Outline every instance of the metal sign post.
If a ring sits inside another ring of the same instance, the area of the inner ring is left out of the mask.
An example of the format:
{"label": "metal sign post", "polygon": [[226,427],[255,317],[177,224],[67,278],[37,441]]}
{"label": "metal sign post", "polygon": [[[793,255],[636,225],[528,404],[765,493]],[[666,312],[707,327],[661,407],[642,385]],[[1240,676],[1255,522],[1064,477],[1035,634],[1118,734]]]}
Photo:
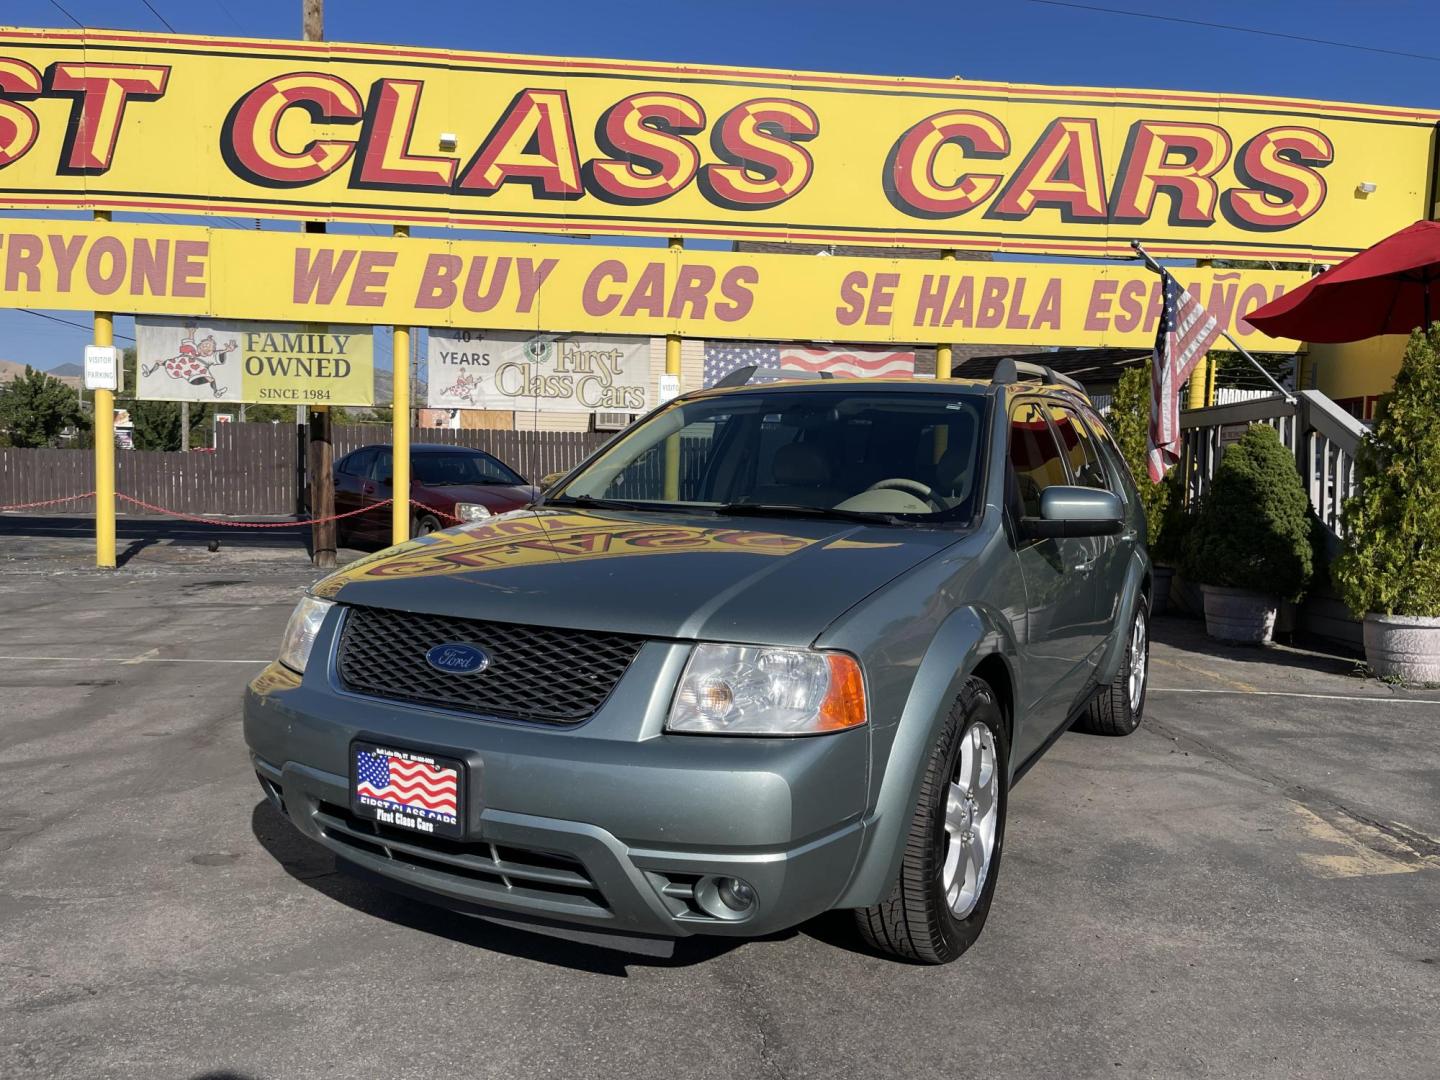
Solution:
{"label": "metal sign post", "polygon": [[[393,329],[392,354],[392,457],[393,467],[391,493],[392,544],[401,544],[410,538],[410,493],[411,489],[410,466],[410,377],[411,327],[396,325]],[[410,230],[405,226],[396,226],[393,232],[396,238],[407,238]]]}

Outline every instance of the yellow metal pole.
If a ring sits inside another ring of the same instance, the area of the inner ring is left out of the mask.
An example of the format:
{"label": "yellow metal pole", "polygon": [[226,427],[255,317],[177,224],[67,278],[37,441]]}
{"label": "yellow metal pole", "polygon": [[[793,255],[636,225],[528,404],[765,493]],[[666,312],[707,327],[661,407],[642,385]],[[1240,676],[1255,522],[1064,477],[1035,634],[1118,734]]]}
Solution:
{"label": "yellow metal pole", "polygon": [[[936,364],[935,377],[937,381],[947,381],[953,379],[953,352],[952,345],[949,341],[936,344]],[[948,427],[936,426],[934,433],[934,444],[933,459],[937,464],[948,448]],[[942,262],[951,263],[955,262],[957,257],[953,249],[942,250],[940,258]]]}
{"label": "yellow metal pole", "polygon": [[[665,464],[663,497],[670,502],[679,499],[680,474],[680,439],[677,433],[667,439],[665,453]],[[678,380],[681,374],[681,348],[682,338],[675,334],[668,334],[665,343],[665,374]],[[678,238],[671,238],[668,246],[669,252],[678,253],[683,249],[683,241]]]}
{"label": "yellow metal pole", "polygon": [[[96,565],[100,568],[115,568],[117,564],[116,553],[115,448],[114,421],[114,391],[98,388],[94,392]],[[113,314],[108,312],[94,312],[94,343],[98,346],[114,346]],[[111,219],[109,212],[96,211],[94,215],[96,221],[107,222]]]}
{"label": "yellow metal pole", "polygon": [[[1188,384],[1187,408],[1194,409],[1206,407],[1211,404],[1211,383],[1213,363],[1206,352],[1201,357],[1192,371]],[[1208,259],[1198,259],[1196,267],[1208,267],[1212,265],[1212,261]]]}
{"label": "yellow metal pole", "polygon": [[[953,355],[952,344],[948,342],[936,344],[936,366],[935,379],[940,380],[948,380],[953,378]],[[942,262],[952,263],[956,261],[957,256],[955,250],[943,250],[940,257]]]}
{"label": "yellow metal pole", "polygon": [[[410,443],[411,425],[410,376],[411,328],[396,326],[393,330],[392,361],[392,380],[393,390],[392,413],[393,478],[392,483],[392,543],[399,544],[410,539]],[[408,226],[395,226],[394,233],[395,238],[407,238],[409,234]]]}

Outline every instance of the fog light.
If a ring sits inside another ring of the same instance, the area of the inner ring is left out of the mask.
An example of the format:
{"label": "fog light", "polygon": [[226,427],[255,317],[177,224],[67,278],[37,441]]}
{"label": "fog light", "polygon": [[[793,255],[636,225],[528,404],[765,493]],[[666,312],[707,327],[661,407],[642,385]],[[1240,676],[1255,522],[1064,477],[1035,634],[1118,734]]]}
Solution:
{"label": "fog light", "polygon": [[719,879],[717,883],[717,893],[722,902],[729,908],[738,913],[748,911],[755,901],[755,892],[752,886],[740,879],[727,877]]}
{"label": "fog light", "polygon": [[748,918],[755,913],[758,901],[756,890],[748,883],[741,879],[725,876],[703,877],[695,886],[694,898],[699,907],[712,918],[727,921],[736,921]]}

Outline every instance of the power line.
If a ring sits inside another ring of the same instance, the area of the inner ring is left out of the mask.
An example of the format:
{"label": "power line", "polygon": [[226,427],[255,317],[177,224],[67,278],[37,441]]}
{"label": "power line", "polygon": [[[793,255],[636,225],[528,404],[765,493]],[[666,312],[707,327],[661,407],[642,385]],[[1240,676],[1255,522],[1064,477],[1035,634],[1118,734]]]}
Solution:
{"label": "power line", "polygon": [[[16,308],[15,310],[57,323],[90,332],[94,328],[85,324],[53,316],[36,310],[24,308]],[[116,331],[113,336],[133,341],[134,337]]]}
{"label": "power line", "polygon": [[141,2],[165,27],[173,33],[178,33],[175,29],[169,22],[154,6],[149,0],[141,0]]}
{"label": "power line", "polygon": [[1073,2],[1069,0],[1027,0],[1031,3],[1080,10],[1089,12],[1166,22],[1249,34],[1305,43],[1436,62],[1440,62],[1440,55],[1424,54],[1402,51],[1287,33],[1263,30],[1249,27],[1134,11]]}
{"label": "power line", "polygon": [[56,0],[48,0],[51,4],[77,26],[83,29],[84,25],[76,18]]}

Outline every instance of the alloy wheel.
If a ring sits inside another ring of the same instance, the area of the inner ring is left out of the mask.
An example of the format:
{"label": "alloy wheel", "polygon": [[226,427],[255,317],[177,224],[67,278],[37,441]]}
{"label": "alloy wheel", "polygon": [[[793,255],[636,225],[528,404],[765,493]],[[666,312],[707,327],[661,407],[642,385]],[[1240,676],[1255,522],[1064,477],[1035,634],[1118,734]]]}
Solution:
{"label": "alloy wheel", "polygon": [[1147,624],[1143,612],[1137,612],[1132,632],[1130,647],[1130,663],[1128,685],[1129,704],[1132,713],[1138,713],[1141,706],[1148,669],[1148,643]]}
{"label": "alloy wheel", "polygon": [[942,886],[948,907],[957,919],[964,919],[973,911],[983,892],[994,854],[999,811],[999,783],[994,735],[984,723],[976,722],[966,730],[955,772],[949,785],[945,813],[945,846],[942,865]]}

